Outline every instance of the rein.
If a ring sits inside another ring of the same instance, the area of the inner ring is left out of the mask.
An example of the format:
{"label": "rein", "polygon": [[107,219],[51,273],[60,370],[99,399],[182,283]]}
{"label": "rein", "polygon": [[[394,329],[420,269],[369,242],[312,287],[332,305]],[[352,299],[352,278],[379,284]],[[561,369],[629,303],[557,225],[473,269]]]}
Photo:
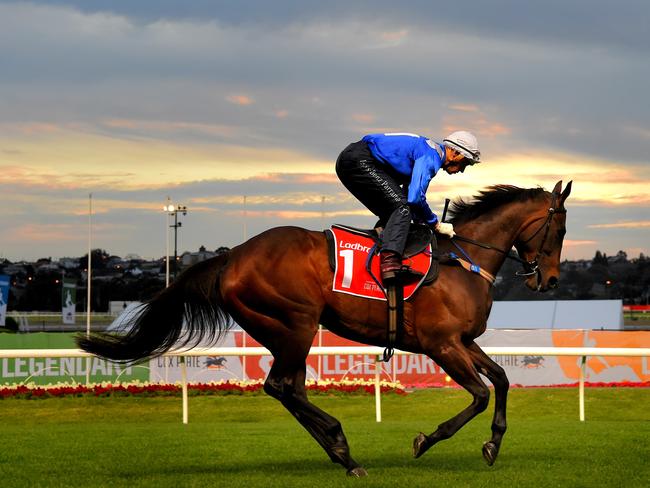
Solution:
{"label": "rein", "polygon": [[507,258],[518,262],[523,265],[524,271],[515,272],[517,276],[528,277],[537,274],[538,283],[541,283],[541,272],[539,268],[538,260],[542,255],[544,246],[547,240],[552,220],[555,214],[566,213],[566,210],[555,208],[557,202],[560,195],[557,193],[552,193],[552,200],[545,219],[541,226],[527,239],[521,243],[526,244],[534,238],[544,229],[544,234],[534,258],[530,261],[521,258],[511,250],[504,250],[485,243],[480,242],[473,239],[457,235],[451,238],[452,243],[461,249],[453,240],[457,240],[480,247],[487,250],[491,250],[503,254]]}

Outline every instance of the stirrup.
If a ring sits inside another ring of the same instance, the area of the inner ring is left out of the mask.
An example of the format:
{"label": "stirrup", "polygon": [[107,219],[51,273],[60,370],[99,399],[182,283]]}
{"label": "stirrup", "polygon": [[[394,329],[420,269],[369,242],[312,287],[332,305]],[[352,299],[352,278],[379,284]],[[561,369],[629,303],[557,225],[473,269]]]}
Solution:
{"label": "stirrup", "polygon": [[418,271],[413,269],[409,266],[404,265],[400,268],[395,270],[391,270],[382,274],[382,281],[386,283],[394,281],[398,281],[403,284],[408,284],[419,281],[424,277],[424,274]]}

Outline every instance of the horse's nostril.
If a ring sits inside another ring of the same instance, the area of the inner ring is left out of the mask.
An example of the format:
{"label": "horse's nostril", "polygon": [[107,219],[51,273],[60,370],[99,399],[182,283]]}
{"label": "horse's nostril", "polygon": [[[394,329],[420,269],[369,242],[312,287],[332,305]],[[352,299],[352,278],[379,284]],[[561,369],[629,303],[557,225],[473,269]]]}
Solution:
{"label": "horse's nostril", "polygon": [[559,281],[557,277],[550,277],[548,281],[548,284],[549,288],[554,289],[558,288],[559,285]]}

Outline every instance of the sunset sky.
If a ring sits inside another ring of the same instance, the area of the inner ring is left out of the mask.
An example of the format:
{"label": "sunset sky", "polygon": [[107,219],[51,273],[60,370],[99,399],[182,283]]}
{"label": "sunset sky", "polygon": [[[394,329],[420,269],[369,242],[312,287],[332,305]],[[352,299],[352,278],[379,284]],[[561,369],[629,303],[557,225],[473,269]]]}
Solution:
{"label": "sunset sky", "polygon": [[270,227],[291,224],[319,230],[333,222],[369,226],[376,220],[339,183],[333,169],[338,152],[369,132],[416,132],[439,141],[455,129],[471,130],[478,136],[484,163],[454,177],[441,172],[432,182],[427,196],[433,208],[440,211],[445,197],[469,197],[492,183],[551,189],[558,180],[575,181],[568,205],[567,235],[563,258],[592,258],[597,249],[612,255],[623,249],[632,257],[650,253],[650,4],[644,0],[615,2],[570,0],[470,2],[392,1],[81,1],[0,2],[0,256],[12,260],[85,255],[88,246],[88,193],[93,193],[92,245],[115,254],[158,258],[165,253],[166,218],[162,210],[167,197],[189,208],[179,232],[179,251],[231,246]]}

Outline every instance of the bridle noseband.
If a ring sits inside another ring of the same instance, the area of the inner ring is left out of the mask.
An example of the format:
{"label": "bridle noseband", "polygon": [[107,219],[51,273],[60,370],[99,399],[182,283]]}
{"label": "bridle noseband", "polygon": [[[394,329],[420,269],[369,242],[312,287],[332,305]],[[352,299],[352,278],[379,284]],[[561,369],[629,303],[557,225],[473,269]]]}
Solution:
{"label": "bridle noseband", "polygon": [[514,273],[518,276],[527,277],[537,274],[538,287],[541,283],[542,277],[538,261],[542,254],[544,246],[548,237],[552,220],[555,214],[559,214],[566,213],[566,209],[559,209],[555,208],[560,196],[559,193],[552,192],[552,196],[551,205],[548,210],[544,222],[540,226],[529,238],[521,243],[526,244],[532,240],[544,229],[544,233],[534,258],[530,261],[523,259],[511,251],[507,251],[464,237],[457,235],[451,238],[472,244],[482,248],[492,250],[504,254],[506,258],[514,260],[522,264],[524,270]]}
{"label": "bridle noseband", "polygon": [[559,195],[556,193],[552,193],[552,198],[551,205],[547,211],[547,215],[544,222],[529,238],[522,242],[522,244],[526,244],[536,237],[543,228],[544,230],[544,234],[534,258],[530,262],[522,259],[520,261],[524,267],[524,272],[521,271],[514,273],[518,276],[528,277],[537,274],[538,284],[541,283],[541,279],[542,279],[538,261],[542,254],[544,246],[548,237],[551,223],[554,215],[557,214],[566,213],[566,209],[555,209]]}

